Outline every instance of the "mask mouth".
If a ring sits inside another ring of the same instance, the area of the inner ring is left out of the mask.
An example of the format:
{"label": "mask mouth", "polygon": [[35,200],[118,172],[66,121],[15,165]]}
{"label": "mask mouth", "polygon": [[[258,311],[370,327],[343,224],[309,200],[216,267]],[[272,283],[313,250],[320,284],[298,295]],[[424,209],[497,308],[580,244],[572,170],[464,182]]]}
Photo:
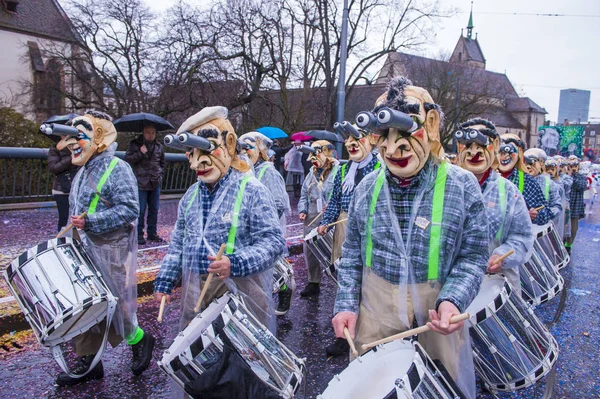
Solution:
{"label": "mask mouth", "polygon": [[212,167],[208,167],[206,168],[201,170],[197,170],[196,173],[198,177],[205,176],[212,172],[213,168]]}
{"label": "mask mouth", "polygon": [[348,153],[351,154],[355,154],[359,152],[359,148],[353,146],[348,149]]}
{"label": "mask mouth", "polygon": [[485,161],[484,160],[484,159],[479,152],[472,157],[467,161],[473,164],[479,164]]}
{"label": "mask mouth", "polygon": [[74,157],[77,158],[81,156],[83,151],[81,147],[77,144],[71,144],[70,146],[69,144],[69,149]]}
{"label": "mask mouth", "polygon": [[397,158],[389,157],[385,157],[389,160],[388,161],[402,168],[405,168],[408,164],[410,160],[412,157],[412,155],[410,155],[406,157]]}
{"label": "mask mouth", "polygon": [[511,158],[505,158],[501,160],[500,159],[500,164],[504,166],[506,166],[510,164],[511,162]]}

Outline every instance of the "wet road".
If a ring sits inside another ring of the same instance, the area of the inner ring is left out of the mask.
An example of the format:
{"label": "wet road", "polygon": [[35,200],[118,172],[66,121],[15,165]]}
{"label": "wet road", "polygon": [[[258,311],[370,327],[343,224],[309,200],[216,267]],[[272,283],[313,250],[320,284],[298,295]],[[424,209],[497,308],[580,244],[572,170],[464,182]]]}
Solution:
{"label": "wet road", "polygon": [[[48,351],[39,346],[29,331],[0,337],[0,398],[169,398],[171,393],[171,384],[167,376],[158,369],[156,362],[169,344],[178,315],[176,305],[171,305],[166,311],[164,324],[160,325],[155,320],[158,306],[150,297],[140,298],[139,320],[141,326],[158,337],[152,365],[143,375],[135,378],[128,369],[132,357],[129,348],[125,345],[107,349],[104,356],[105,378],[72,388],[53,387],[53,380],[60,370]],[[598,286],[598,266],[600,262],[600,217],[594,215],[582,221],[576,243],[573,249],[571,265],[561,271],[566,281],[566,294],[564,312],[559,320],[553,320],[560,301],[558,297],[537,308],[536,313],[556,338],[561,351],[557,362],[555,379],[551,383],[553,398],[600,398],[600,362],[598,349],[600,342],[600,290]],[[313,398],[325,389],[332,377],[347,366],[346,358],[327,359],[323,348],[333,340],[330,321],[336,287],[331,280],[325,279],[319,298],[301,299],[296,292],[289,315],[278,318],[278,338],[298,356],[306,358],[308,372],[305,383],[298,394],[298,398]],[[54,232],[51,209],[22,212],[2,212],[0,216],[4,223],[0,237],[4,257],[0,266],[4,266],[9,255],[4,249],[11,253],[36,242],[29,237],[50,237]],[[542,398],[547,387],[544,381],[528,389],[510,394],[497,394],[501,398]],[[301,255],[294,255],[293,259],[299,292],[306,284],[306,268]],[[166,236],[174,218],[173,207],[165,205],[161,211],[161,235]],[[369,383],[368,371],[365,371],[365,384]],[[481,393],[480,398],[494,397]],[[148,264],[157,261],[156,254]]]}

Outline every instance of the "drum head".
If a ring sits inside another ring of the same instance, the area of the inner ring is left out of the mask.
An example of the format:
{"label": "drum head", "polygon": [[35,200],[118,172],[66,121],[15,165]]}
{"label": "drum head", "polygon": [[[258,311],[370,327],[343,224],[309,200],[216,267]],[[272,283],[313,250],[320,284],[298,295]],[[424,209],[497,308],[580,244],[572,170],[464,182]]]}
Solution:
{"label": "drum head", "polygon": [[500,295],[505,283],[505,278],[500,275],[497,274],[493,275],[485,275],[478,294],[469,306],[465,311],[473,317],[480,311],[490,304]]}
{"label": "drum head", "polygon": [[54,325],[50,326],[47,332],[47,336],[42,339],[42,345],[51,346],[68,341],[93,327],[106,318],[108,307],[108,303],[106,297],[102,297],[100,301],[84,308],[76,308],[70,313],[65,315],[63,319],[58,319]]}
{"label": "drum head", "polygon": [[552,226],[551,222],[547,224],[543,225],[539,226],[541,225],[532,224],[532,231],[533,233],[536,237],[546,235],[549,231]]}
{"label": "drum head", "polygon": [[415,350],[409,341],[398,340],[374,348],[353,361],[349,365],[341,374],[334,376],[327,388],[319,397],[325,399],[341,398],[350,399],[379,399],[384,398],[395,389],[396,380],[406,375],[413,362]]}

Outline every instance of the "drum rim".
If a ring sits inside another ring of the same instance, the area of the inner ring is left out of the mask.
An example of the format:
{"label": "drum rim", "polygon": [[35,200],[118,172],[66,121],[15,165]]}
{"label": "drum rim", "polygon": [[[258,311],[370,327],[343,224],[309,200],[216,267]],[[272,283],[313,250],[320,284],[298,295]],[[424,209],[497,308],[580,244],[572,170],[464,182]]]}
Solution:
{"label": "drum rim", "polygon": [[[490,312],[494,314],[507,302],[510,295],[513,291],[513,289],[510,284],[504,276],[500,274],[495,274],[493,275],[487,275],[483,278],[494,279],[499,279],[500,276],[503,281],[500,291],[496,297],[477,312],[469,312],[470,314],[469,321],[472,326],[476,326],[491,316]],[[493,312],[489,311],[493,310]]]}
{"label": "drum rim", "polygon": [[76,241],[69,237],[62,237],[58,238],[54,238],[40,243],[24,251],[8,265],[4,272],[6,280],[10,282],[17,270],[30,261],[37,255],[52,249],[52,245],[48,245],[51,241],[56,246],[61,246],[66,244],[70,244],[79,248]]}

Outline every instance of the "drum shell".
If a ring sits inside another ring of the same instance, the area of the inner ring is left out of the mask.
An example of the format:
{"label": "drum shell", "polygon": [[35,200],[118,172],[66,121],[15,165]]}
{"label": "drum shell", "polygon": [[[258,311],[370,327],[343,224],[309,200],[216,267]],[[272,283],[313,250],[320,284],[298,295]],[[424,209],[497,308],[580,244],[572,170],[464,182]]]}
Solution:
{"label": "drum shell", "polygon": [[116,301],[106,284],[99,270],[87,255],[80,244],[66,237],[47,241],[29,249],[14,260],[4,273],[8,285],[40,343],[44,346],[51,347],[70,340],[96,325],[106,317],[110,302]]}
{"label": "drum shell", "polygon": [[530,308],[513,290],[509,283],[500,275],[489,275],[485,277],[478,295],[466,311],[472,316],[468,321],[473,349],[475,366],[477,373],[491,391],[512,391],[530,386],[547,374],[555,363],[558,355],[558,346],[554,338]]}
{"label": "drum shell", "polygon": [[524,300],[533,305],[536,306],[549,300],[556,296],[562,289],[565,282],[558,272],[556,268],[550,261],[543,250],[536,242],[531,258],[525,263],[519,267],[519,271],[522,289],[522,295]]}
{"label": "drum shell", "polygon": [[273,294],[277,293],[287,285],[291,284],[293,280],[293,266],[284,256],[280,256],[274,264],[273,271]]}
{"label": "drum shell", "polygon": [[553,223],[549,223],[543,226],[535,226],[534,231],[537,232],[535,245],[539,247],[545,254],[550,262],[557,270],[565,267],[569,263],[570,258],[556,228]]}

